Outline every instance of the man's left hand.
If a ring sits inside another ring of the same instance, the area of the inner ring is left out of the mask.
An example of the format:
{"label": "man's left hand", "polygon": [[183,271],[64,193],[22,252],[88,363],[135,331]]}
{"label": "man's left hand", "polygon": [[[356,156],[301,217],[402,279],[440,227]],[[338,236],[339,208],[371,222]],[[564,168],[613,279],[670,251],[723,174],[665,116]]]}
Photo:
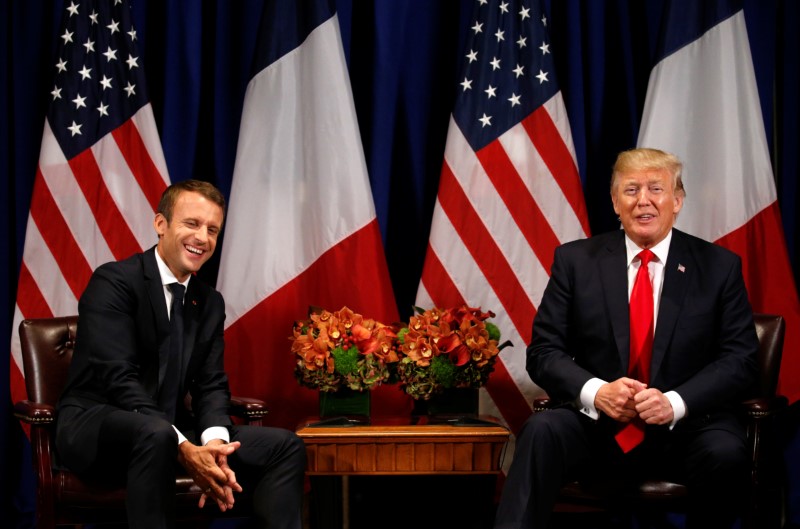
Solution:
{"label": "man's left hand", "polygon": [[660,390],[653,388],[648,388],[639,392],[634,396],[635,408],[640,418],[647,424],[657,425],[670,424],[674,417],[674,412],[671,404],[668,398]]}
{"label": "man's left hand", "polygon": [[235,475],[227,463],[227,456],[239,448],[240,442],[234,442],[226,445],[222,440],[212,440],[204,446],[195,446],[188,440],[180,443],[178,460],[187,471],[197,485],[204,491],[197,505],[201,508],[205,505],[207,499],[214,499],[222,512],[233,507],[234,501],[233,492],[241,492],[242,488],[236,481]]}
{"label": "man's left hand", "polygon": [[[223,448],[227,444],[219,439],[212,439],[205,446],[211,449],[218,467],[223,471],[227,479],[226,483],[222,487],[224,494],[220,496],[214,494],[212,489],[211,491],[207,490],[202,494],[198,504],[199,508],[203,508],[207,498],[216,500],[219,508],[223,512],[227,509],[232,508],[234,501],[233,492],[241,492],[242,488],[238,483],[234,472],[229,466],[227,462],[227,451]],[[238,443],[236,445],[238,449]]]}

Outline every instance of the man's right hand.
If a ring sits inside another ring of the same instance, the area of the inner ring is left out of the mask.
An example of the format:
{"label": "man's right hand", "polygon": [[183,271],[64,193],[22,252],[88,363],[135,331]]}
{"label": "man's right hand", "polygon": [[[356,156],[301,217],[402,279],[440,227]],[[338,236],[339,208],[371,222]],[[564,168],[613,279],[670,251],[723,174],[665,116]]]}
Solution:
{"label": "man's right hand", "polygon": [[193,480],[204,492],[199,505],[202,509],[206,497],[213,498],[217,503],[221,511],[232,508],[234,503],[233,492],[241,492],[241,487],[230,474],[232,470],[220,468],[218,461],[225,461],[227,457],[240,447],[240,442],[235,442],[224,444],[209,444],[205,446],[197,446],[188,441],[184,441],[179,446],[178,460]]}
{"label": "man's right hand", "polygon": [[634,379],[623,377],[613,382],[607,383],[601,386],[596,395],[594,404],[596,408],[604,413],[616,421],[625,423],[630,421],[637,416],[637,412],[635,408],[635,402],[633,399],[635,395],[646,388],[646,385]]}

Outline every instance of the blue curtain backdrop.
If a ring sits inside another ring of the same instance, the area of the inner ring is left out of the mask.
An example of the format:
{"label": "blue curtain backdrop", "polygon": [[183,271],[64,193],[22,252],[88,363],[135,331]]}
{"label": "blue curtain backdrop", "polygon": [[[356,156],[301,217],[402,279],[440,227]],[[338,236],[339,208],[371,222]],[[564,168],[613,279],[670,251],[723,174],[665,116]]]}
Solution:
{"label": "blue curtain backdrop", "polygon": [[[407,317],[414,299],[422,266],[441,166],[447,126],[456,88],[456,68],[473,0],[336,0],[375,202],[400,313]],[[242,103],[251,64],[263,1],[134,0],[132,7],[151,98],[172,181],[195,177],[215,182],[226,195],[230,190]],[[566,102],[593,234],[618,227],[608,196],[609,171],[617,152],[635,145],[649,76],[659,35],[663,1],[613,0],[602,1],[552,0],[545,2],[559,82]],[[3,114],[0,124],[0,168],[4,190],[0,198],[5,218],[0,285],[0,344],[9,344],[18,273],[43,124],[52,83],[54,53],[61,17],[69,3],[58,0],[1,0],[0,37],[2,44],[0,86]],[[745,0],[744,7],[787,242],[796,280],[800,278],[800,251],[796,242],[798,227],[798,141],[800,78],[798,31],[800,4],[791,0]],[[0,384],[6,397],[0,413],[0,519],[26,526],[33,502],[28,443],[10,412],[8,354],[0,364]],[[800,447],[796,417],[786,426],[788,468],[800,468]],[[800,525],[799,486],[792,484],[790,520]],[[218,261],[212,261],[202,273],[214,285]]]}

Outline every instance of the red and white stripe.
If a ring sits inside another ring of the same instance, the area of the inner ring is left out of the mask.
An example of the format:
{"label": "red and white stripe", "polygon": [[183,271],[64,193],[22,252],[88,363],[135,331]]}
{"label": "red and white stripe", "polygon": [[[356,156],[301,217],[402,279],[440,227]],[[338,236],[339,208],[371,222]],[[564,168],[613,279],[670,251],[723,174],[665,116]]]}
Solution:
{"label": "red and white stripe", "polygon": [[160,195],[169,183],[168,174],[150,104],[140,109],[134,116],[88,149],[68,160],[60,148],[46,120],[28,220],[14,316],[11,346],[11,389],[13,402],[25,398],[23,366],[17,327],[23,319],[77,314],[78,300],[94,269],[105,262],[123,259],[156,243],[152,222]]}
{"label": "red and white stripe", "polygon": [[481,391],[481,412],[499,416],[516,432],[531,413],[531,400],[542,393],[530,379],[525,369],[525,348],[530,339],[532,322],[548,280],[556,245],[589,235],[588,221],[568,122],[560,92],[525,119],[478,152],[472,150],[454,120],[450,122],[439,191],[434,211],[428,250],[416,302],[421,307],[446,307],[462,303],[493,311],[504,340],[511,340],[514,345],[503,350],[485,389]]}

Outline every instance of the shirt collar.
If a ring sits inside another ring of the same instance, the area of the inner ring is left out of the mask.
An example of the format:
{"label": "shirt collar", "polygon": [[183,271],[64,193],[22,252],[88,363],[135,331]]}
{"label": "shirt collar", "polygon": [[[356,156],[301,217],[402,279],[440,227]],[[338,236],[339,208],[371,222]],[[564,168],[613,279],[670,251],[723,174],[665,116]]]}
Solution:
{"label": "shirt collar", "polygon": [[179,282],[166,264],[160,256],[157,247],[154,251],[162,285],[166,286],[172,283],[179,283],[188,288],[188,283],[191,278],[191,273],[184,282]]}
{"label": "shirt collar", "polygon": [[[671,228],[670,230],[664,239],[650,249],[662,265],[666,263],[670,245],[672,233]],[[629,267],[636,257],[643,249],[639,247],[625,234],[625,238],[627,257],[627,266]]]}

